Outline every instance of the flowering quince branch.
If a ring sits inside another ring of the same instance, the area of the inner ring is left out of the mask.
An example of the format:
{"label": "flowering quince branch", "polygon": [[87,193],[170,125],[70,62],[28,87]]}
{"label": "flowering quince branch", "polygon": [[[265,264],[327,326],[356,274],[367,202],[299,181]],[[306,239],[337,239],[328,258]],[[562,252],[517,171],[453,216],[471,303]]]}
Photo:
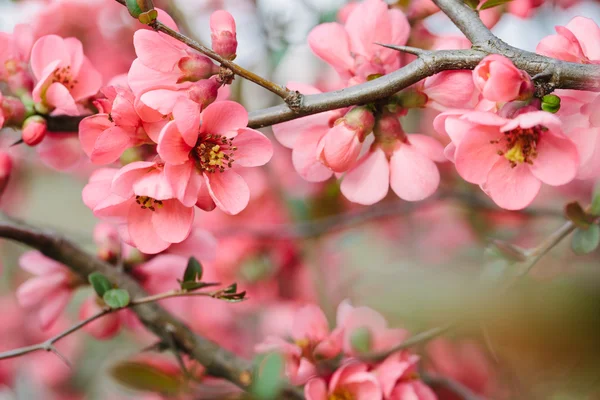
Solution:
{"label": "flowering quince branch", "polygon": [[[179,297],[190,297],[197,296],[217,298],[222,294],[222,290],[210,292],[190,292],[186,290],[181,289],[148,296],[137,299],[133,299],[127,306],[120,308],[105,307],[99,312],[81,321],[62,332],[41,343],[12,350],[0,353],[0,360],[16,357],[27,354],[31,352],[40,350],[51,351],[56,351],[54,344],[60,340],[77,331],[90,323],[111,313],[116,312],[125,308],[132,308],[143,304],[147,304],[170,298]],[[172,341],[173,337],[169,336],[168,340]]]}
{"label": "flowering quince branch", "polygon": [[[35,228],[18,221],[1,221],[0,226],[0,237],[12,240],[27,245],[40,251],[48,257],[66,265],[82,279],[86,280],[89,275],[95,272],[99,272],[119,287],[127,291],[133,299],[147,299],[131,308],[144,325],[166,343],[170,340],[174,340],[180,350],[206,367],[208,372],[214,376],[223,378],[243,388],[248,388],[252,381],[252,367],[249,362],[224,349],[215,343],[201,336],[194,333],[184,324],[156,304],[156,296],[148,296],[136,281],[128,275],[119,271],[111,265],[87,253],[65,238],[54,232]],[[286,398],[295,399],[302,398],[292,389],[284,391]],[[92,316],[96,319],[109,313],[107,312]],[[170,297],[182,295],[171,291]]]}

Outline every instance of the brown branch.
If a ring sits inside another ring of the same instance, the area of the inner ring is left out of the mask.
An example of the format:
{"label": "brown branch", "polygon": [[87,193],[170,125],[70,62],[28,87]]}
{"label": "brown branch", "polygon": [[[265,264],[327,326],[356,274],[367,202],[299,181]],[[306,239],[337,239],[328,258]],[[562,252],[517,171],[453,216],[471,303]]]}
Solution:
{"label": "brown branch", "polygon": [[436,376],[426,373],[422,373],[421,377],[424,383],[434,388],[445,388],[449,390],[458,396],[463,400],[485,400],[481,397],[472,392],[470,389],[459,382],[450,378],[441,376]]}
{"label": "brown branch", "polygon": [[[252,381],[252,367],[250,362],[239,357],[215,343],[203,337],[192,332],[188,327],[157,304],[153,302],[135,305],[132,309],[146,327],[162,340],[166,342],[172,337],[180,351],[184,352],[204,366],[210,375],[225,379],[244,389],[248,389]],[[99,272],[121,288],[127,290],[132,298],[143,298],[148,295],[132,277],[121,272],[111,265],[87,253],[71,242],[54,232],[39,229],[17,221],[0,221],[0,237],[22,243],[38,250],[48,257],[66,265],[82,279],[87,280],[88,275],[94,272]],[[287,388],[285,394],[285,398],[294,399],[301,399],[302,395],[293,388]]]}

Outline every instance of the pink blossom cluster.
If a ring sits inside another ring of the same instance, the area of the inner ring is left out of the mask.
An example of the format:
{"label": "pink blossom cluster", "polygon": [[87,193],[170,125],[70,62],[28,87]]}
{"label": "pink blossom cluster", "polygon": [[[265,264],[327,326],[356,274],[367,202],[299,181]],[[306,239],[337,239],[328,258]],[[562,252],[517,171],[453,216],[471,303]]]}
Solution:
{"label": "pink blossom cluster", "polygon": [[[433,391],[420,380],[417,371],[418,356],[406,351],[393,351],[394,347],[400,344],[407,338],[408,333],[405,329],[390,328],[382,315],[368,307],[353,307],[348,300],[338,306],[335,329],[330,330],[327,318],[318,306],[308,305],[298,310],[294,317],[288,337],[272,336],[267,337],[264,342],[255,347],[258,353],[275,352],[282,354],[285,361],[285,374],[292,384],[306,384],[304,389],[306,400],[347,399],[390,399],[394,400],[417,399],[429,400],[437,398]],[[367,360],[366,355],[390,353],[381,362],[363,361],[361,357]]]}

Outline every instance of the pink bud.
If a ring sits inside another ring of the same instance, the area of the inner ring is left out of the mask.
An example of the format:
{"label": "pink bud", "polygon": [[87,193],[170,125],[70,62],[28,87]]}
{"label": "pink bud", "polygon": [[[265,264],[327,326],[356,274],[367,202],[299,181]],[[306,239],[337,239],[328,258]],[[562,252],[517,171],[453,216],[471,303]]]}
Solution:
{"label": "pink bud", "polygon": [[378,118],[374,127],[374,133],[378,142],[383,143],[393,143],[399,140],[403,142],[407,140],[406,135],[398,118],[395,114],[388,111],[384,111],[383,115]]}
{"label": "pink bud", "polygon": [[47,130],[47,122],[43,117],[35,115],[28,118],[24,121],[22,131],[22,138],[25,143],[30,146],[34,146],[40,143],[44,138],[46,134]]}
{"label": "pink bud", "polygon": [[236,32],[236,28],[235,21],[232,15],[226,11],[222,10],[218,10],[213,13],[210,18],[210,26],[211,32],[212,48],[215,52],[228,59],[234,60],[236,54],[237,45]]}
{"label": "pink bud", "polygon": [[319,159],[326,165],[335,172],[342,172],[346,171],[354,165],[359,155],[362,148],[362,143],[367,135],[372,131],[374,124],[374,115],[365,107],[355,107],[342,118],[337,121],[334,126],[325,135],[321,140],[318,146]]}
{"label": "pink bud", "polygon": [[188,81],[195,82],[200,80],[209,78],[219,72],[219,67],[212,62],[208,57],[194,54],[186,57],[181,58],[178,64],[179,67],[184,74],[178,79],[177,83],[180,83]]}
{"label": "pink bud", "polygon": [[498,102],[506,102],[518,99],[522,100],[533,95],[533,86],[528,75],[514,66],[511,60],[501,55],[494,54],[485,57],[473,71],[473,79],[476,87],[481,91],[484,98],[491,101]]}
{"label": "pink bud", "polygon": [[211,77],[213,78],[201,80],[195,83],[189,90],[189,96],[191,100],[201,105],[203,109],[215,101],[218,95],[218,90],[221,85],[217,80],[216,77]]}
{"label": "pink bud", "polygon": [[0,196],[7,185],[12,171],[13,165],[12,159],[8,153],[0,151]]}

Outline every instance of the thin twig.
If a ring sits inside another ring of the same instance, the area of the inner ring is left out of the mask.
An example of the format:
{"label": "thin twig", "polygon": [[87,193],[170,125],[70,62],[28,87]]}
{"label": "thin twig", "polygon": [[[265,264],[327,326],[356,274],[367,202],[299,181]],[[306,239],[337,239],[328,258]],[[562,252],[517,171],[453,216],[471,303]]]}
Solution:
{"label": "thin twig", "polygon": [[461,383],[455,380],[451,379],[447,377],[431,375],[432,374],[422,373],[421,378],[426,384],[434,388],[438,387],[442,387],[447,389],[451,391],[455,394],[459,396],[463,400],[485,400],[481,397],[472,392],[469,388],[465,386]]}

